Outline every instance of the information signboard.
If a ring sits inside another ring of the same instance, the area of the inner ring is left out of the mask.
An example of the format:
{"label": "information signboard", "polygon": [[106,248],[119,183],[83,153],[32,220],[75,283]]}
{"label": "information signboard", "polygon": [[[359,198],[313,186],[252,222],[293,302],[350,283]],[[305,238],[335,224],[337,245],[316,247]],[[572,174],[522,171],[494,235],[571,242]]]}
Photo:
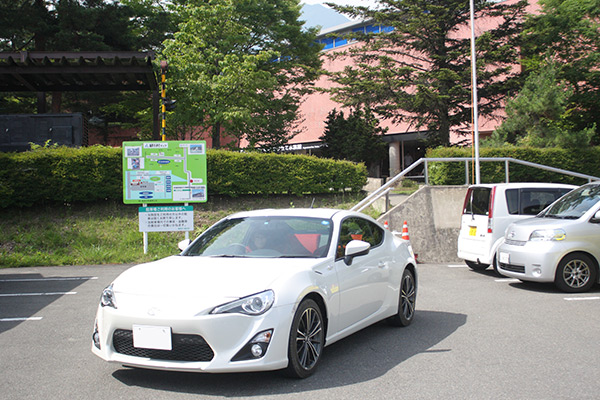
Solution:
{"label": "information signboard", "polygon": [[193,231],[193,206],[153,206],[149,207],[139,207],[139,232],[155,232],[178,231]]}
{"label": "information signboard", "polygon": [[147,142],[123,142],[123,200],[125,204],[151,204],[160,203],[165,204],[203,202],[207,202],[206,141],[151,141]]}

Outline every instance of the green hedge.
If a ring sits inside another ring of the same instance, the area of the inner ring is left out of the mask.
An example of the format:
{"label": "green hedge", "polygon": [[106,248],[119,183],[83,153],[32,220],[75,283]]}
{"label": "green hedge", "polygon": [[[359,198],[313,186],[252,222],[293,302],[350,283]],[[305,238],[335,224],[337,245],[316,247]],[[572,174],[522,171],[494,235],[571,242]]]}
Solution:
{"label": "green hedge", "polygon": [[[480,157],[508,157],[584,174],[600,177],[600,147],[593,147],[575,150],[552,148],[539,148],[507,146],[502,148],[480,148]],[[509,167],[509,181],[514,182],[546,182],[567,183],[579,185],[587,182],[587,180],[510,162]],[[465,162],[431,162],[429,166],[429,183],[433,185],[460,185],[465,184]],[[485,183],[496,183],[505,181],[505,162],[480,162],[480,182]],[[427,157],[434,158],[446,158],[455,157],[472,158],[472,148],[437,148],[428,150]],[[472,163],[469,163],[469,175],[472,182]]]}
{"label": "green hedge", "polygon": [[[42,203],[89,202],[107,199],[122,199],[122,148],[93,146],[77,149],[64,147],[52,148],[42,148],[22,153],[0,153],[0,207],[19,206],[24,207]],[[209,150],[207,154],[208,195],[223,195],[233,197],[250,194],[272,195],[277,194],[319,194],[349,191],[355,192],[360,191],[366,182],[367,171],[364,165],[307,156],[254,153],[239,153],[221,150]]]}

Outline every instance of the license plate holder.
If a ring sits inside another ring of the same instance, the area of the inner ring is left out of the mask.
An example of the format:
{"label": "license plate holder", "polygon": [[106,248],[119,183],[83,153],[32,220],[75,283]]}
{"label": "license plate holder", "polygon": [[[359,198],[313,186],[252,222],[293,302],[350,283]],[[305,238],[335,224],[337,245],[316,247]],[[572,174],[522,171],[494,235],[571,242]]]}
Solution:
{"label": "license plate holder", "polygon": [[510,254],[505,252],[499,252],[499,259],[500,263],[507,264],[511,263],[510,262]]}
{"label": "license plate holder", "polygon": [[172,350],[171,328],[164,326],[136,325],[133,325],[133,346],[137,348],[141,348],[163,350]]}
{"label": "license plate holder", "polygon": [[477,231],[477,227],[475,226],[470,226],[469,229],[469,236],[476,236]]}

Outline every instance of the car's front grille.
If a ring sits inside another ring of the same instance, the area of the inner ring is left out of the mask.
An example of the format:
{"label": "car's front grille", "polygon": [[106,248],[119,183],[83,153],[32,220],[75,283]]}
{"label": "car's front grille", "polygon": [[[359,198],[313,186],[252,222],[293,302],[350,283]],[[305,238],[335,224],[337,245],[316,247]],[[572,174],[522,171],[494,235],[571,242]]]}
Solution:
{"label": "car's front grille", "polygon": [[507,239],[505,239],[505,243],[509,245],[518,246],[523,246],[528,242],[526,241],[522,241]]}
{"label": "car's front grille", "polygon": [[202,337],[198,335],[182,334],[172,334],[172,350],[164,350],[137,348],[133,346],[133,334],[131,330],[123,330],[119,329],[114,332],[113,337],[113,345],[117,353],[131,356],[161,360],[180,361],[211,361],[214,356],[214,352]]}
{"label": "car's front grille", "polygon": [[511,264],[499,263],[500,270],[501,269],[508,271],[520,273],[525,273],[525,268],[524,266],[516,265]]}

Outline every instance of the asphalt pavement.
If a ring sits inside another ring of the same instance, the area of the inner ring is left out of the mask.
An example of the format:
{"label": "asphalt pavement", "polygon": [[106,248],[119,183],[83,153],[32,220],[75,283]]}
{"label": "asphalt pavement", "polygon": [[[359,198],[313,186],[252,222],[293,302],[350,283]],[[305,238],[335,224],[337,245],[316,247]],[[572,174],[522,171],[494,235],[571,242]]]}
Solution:
{"label": "asphalt pavement", "polygon": [[479,273],[458,264],[420,264],[416,319],[410,327],[398,328],[378,323],[326,348],[319,368],[313,376],[305,380],[290,380],[277,372],[215,375],[142,370],[104,362],[91,353],[91,336],[95,313],[101,291],[128,265],[0,269],[0,392],[3,399],[319,399],[596,399],[600,391],[600,347],[598,341],[600,330],[600,287],[586,294],[572,295],[562,293],[549,284],[528,284],[495,276],[492,270]]}

